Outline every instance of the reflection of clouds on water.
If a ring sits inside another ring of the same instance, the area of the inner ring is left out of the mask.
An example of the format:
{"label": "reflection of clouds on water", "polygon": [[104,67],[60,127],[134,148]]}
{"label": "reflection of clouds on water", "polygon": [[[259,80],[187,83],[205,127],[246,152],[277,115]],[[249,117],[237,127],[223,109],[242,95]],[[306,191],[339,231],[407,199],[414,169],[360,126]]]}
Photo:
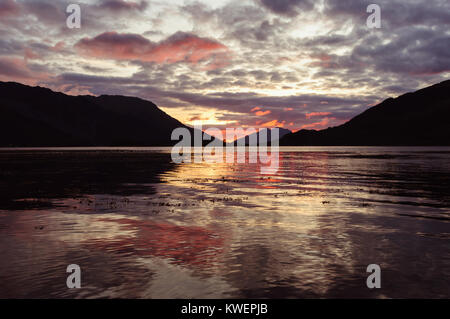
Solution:
{"label": "reflection of clouds on water", "polygon": [[202,276],[197,270],[170,263],[167,259],[159,258],[138,258],[137,261],[148,267],[154,275],[150,284],[146,287],[142,293],[143,298],[171,299],[174,298],[193,299],[200,298],[228,298],[237,293],[237,289],[232,286],[229,282],[218,273],[214,273],[214,268],[210,269],[208,276]]}
{"label": "reflection of clouds on water", "polygon": [[[120,232],[111,240],[104,240],[106,239],[84,241],[83,244],[95,250],[118,251],[128,251],[130,254],[138,256],[155,256],[169,259],[172,263],[177,264],[193,265],[197,267],[209,267],[220,252],[224,240],[212,229],[207,229],[195,226],[179,226],[166,223],[160,223],[152,221],[127,218],[105,218],[94,220],[94,222],[101,222],[114,223],[120,225]],[[122,230],[126,231],[124,236]],[[132,233],[132,236],[126,235]]]}
{"label": "reflection of clouds on water", "polygon": [[[56,163],[59,173],[51,173],[49,164],[41,172],[34,166],[32,156],[20,163],[3,166],[11,170],[32,167],[31,171],[17,174],[28,193],[16,186],[5,192],[2,201],[28,199],[22,206],[0,211],[0,252],[7,257],[0,262],[0,280],[9,284],[0,290],[0,296],[119,297],[191,298],[212,297],[427,297],[448,297],[450,254],[448,248],[448,224],[450,201],[450,152],[417,149],[341,148],[330,151],[325,148],[301,148],[280,153],[280,170],[271,176],[259,175],[259,164],[213,164],[203,163],[167,164],[164,159],[169,154],[122,153],[109,159],[107,153],[100,154],[94,165],[91,153],[87,164],[81,159],[74,167],[73,161]],[[68,292],[59,286],[65,286],[65,267],[71,263],[80,264],[85,271],[85,290]],[[365,285],[367,264],[381,264],[383,289],[379,291],[369,291]],[[42,185],[48,205],[41,206],[27,202],[43,200],[35,186],[48,173],[50,178]],[[65,188],[54,182],[65,176],[73,179],[81,168],[82,173]],[[119,169],[121,161],[129,163],[118,176],[109,176],[112,167]],[[4,165],[8,157],[2,154],[0,162]],[[0,189],[7,190],[7,184],[0,182]]]}

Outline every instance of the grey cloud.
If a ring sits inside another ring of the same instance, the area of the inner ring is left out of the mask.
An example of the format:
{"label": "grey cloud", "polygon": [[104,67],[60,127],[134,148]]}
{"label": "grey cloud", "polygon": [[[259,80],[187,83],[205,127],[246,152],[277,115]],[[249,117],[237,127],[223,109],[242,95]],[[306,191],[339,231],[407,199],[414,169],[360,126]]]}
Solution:
{"label": "grey cloud", "polygon": [[21,43],[15,40],[11,39],[0,39],[0,55],[11,55],[22,54],[24,49],[24,45]]}
{"label": "grey cloud", "polygon": [[314,8],[314,1],[310,0],[258,0],[259,3],[271,11],[275,13],[290,16],[297,15],[300,10],[310,10]]}
{"label": "grey cloud", "polygon": [[146,1],[134,2],[130,1],[116,0],[101,0],[98,6],[101,9],[105,9],[113,11],[124,11],[145,10],[148,6],[148,2]]}

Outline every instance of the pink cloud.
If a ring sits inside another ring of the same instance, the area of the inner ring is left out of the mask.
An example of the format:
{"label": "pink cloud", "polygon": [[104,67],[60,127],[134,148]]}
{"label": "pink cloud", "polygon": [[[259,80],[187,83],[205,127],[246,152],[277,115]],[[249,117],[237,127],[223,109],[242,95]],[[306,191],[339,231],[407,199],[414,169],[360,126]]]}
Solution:
{"label": "pink cloud", "polygon": [[26,61],[29,60],[33,59],[37,59],[40,57],[29,48],[27,48],[25,49],[25,53],[24,57]]}
{"label": "pink cloud", "polygon": [[18,4],[13,0],[2,0],[0,3],[0,17],[14,16],[19,14],[20,8]]}
{"label": "pink cloud", "polygon": [[334,120],[336,118],[324,118],[323,120],[319,122],[315,122],[310,124],[306,124],[301,127],[301,129],[322,129],[328,127],[330,120]]}
{"label": "pink cloud", "polygon": [[49,75],[45,73],[32,70],[25,59],[16,58],[2,57],[0,60],[0,81],[15,81],[30,85],[34,85],[38,82],[49,78]]}
{"label": "pink cloud", "polygon": [[327,116],[332,114],[329,112],[311,112],[306,114],[306,118],[309,119],[313,117]]}
{"label": "pink cloud", "polygon": [[55,91],[62,92],[66,94],[75,96],[82,95],[95,95],[90,91],[91,87],[76,84],[76,85],[69,84],[57,85],[56,83],[50,84],[49,82],[48,87]]}
{"label": "pink cloud", "polygon": [[122,34],[115,32],[106,32],[94,38],[85,38],[79,41],[75,46],[83,55],[99,58],[103,58],[119,60],[136,60],[144,62],[169,63],[184,62],[193,64],[206,63],[205,68],[210,69],[219,68],[227,65],[229,61],[228,48],[224,45],[216,41],[207,38],[203,38],[187,33],[179,32],[160,42],[155,43],[138,34]]}
{"label": "pink cloud", "polygon": [[331,56],[327,54],[323,53],[319,53],[317,54],[313,54],[309,56],[313,59],[316,59],[320,61],[329,61],[331,60]]}
{"label": "pink cloud", "polygon": [[65,46],[65,42],[64,41],[60,41],[56,43],[51,49],[55,52],[59,52],[63,50]]}
{"label": "pink cloud", "polygon": [[272,113],[270,112],[272,111],[268,110],[266,111],[259,111],[255,112],[255,115],[260,116],[264,116]]}
{"label": "pink cloud", "polygon": [[311,65],[309,66],[317,67],[328,68],[337,67],[337,63],[333,62],[332,60],[332,56],[331,56],[327,54],[314,54],[310,56],[313,59],[318,60],[309,64]]}
{"label": "pink cloud", "polygon": [[272,113],[270,110],[263,111],[260,107],[253,107],[255,108],[251,109],[251,112],[255,112],[253,113],[257,116],[263,116],[268,115]]}
{"label": "pink cloud", "polygon": [[280,127],[284,127],[285,123],[285,121],[279,122],[277,121],[279,120],[273,120],[262,124],[262,125],[260,126],[269,128]]}

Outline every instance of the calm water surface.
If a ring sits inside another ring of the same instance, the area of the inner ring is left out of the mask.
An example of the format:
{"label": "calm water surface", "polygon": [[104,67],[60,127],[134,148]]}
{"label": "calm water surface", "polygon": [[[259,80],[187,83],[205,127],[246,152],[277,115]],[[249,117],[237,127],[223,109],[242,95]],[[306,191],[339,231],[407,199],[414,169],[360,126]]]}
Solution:
{"label": "calm water surface", "polygon": [[[298,298],[333,297],[389,298],[418,297],[450,298],[450,148],[421,148],[302,147],[281,149],[279,171],[271,176],[260,175],[258,164],[171,164],[170,149],[141,148],[95,149],[29,149],[0,151],[0,297],[93,298]],[[66,286],[66,266],[77,263],[82,269],[82,289],[69,290]],[[382,271],[382,289],[369,290],[366,285],[368,264],[380,264]]]}

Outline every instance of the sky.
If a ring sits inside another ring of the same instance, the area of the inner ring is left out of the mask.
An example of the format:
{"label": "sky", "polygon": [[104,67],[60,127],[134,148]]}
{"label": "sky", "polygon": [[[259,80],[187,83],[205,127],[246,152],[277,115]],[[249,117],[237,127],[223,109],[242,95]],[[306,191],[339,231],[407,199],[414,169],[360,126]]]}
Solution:
{"label": "sky", "polygon": [[[45,87],[72,95],[86,94],[97,95],[105,94],[135,96],[152,101],[167,113],[188,125],[201,124],[205,127],[281,127],[295,131],[302,129],[321,129],[342,124],[372,106],[384,100],[437,83],[450,78],[450,0],[372,0],[368,1],[332,0],[166,0],[162,1],[120,0],[0,0],[0,81],[12,81]],[[81,28],[68,29],[66,8],[72,3],[81,5]],[[368,16],[367,8],[373,2],[381,7],[381,28],[368,28],[366,23]]]}

